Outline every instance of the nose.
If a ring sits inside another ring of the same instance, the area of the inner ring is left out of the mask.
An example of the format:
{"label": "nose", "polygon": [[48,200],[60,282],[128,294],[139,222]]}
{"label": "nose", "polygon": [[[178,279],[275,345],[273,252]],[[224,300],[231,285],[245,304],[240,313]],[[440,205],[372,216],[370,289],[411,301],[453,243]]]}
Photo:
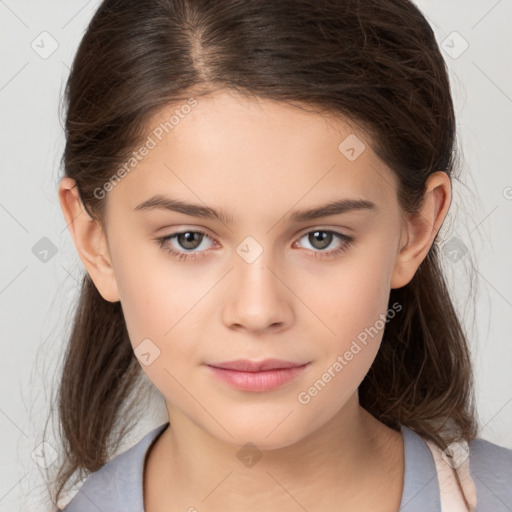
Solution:
{"label": "nose", "polygon": [[231,285],[222,312],[222,318],[225,325],[232,329],[249,331],[254,334],[261,334],[267,332],[277,332],[287,328],[293,323],[293,310],[290,300],[293,295],[286,283],[286,278],[280,276],[278,271],[266,257],[265,250],[255,262],[248,263],[242,259],[236,260],[235,267],[231,273]]}

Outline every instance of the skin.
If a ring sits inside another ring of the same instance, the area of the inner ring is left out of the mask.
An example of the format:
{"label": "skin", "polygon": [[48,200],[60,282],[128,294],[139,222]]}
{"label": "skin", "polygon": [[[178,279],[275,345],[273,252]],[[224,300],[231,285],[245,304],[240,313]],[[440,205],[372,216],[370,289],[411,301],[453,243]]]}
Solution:
{"label": "skin", "polygon": [[[451,194],[450,178],[441,171],[430,175],[424,203],[418,215],[405,217],[398,206],[396,176],[373,152],[370,139],[341,118],[323,116],[275,101],[249,99],[224,91],[198,98],[198,104],[104,199],[108,205],[105,229],[87,215],[70,178],[63,178],[58,189],[61,206],[81,260],[105,301],[121,301],[133,349],[147,338],[161,353],[143,370],[164,396],[171,426],[157,440],[148,454],[144,476],[145,511],[193,510],[206,511],[265,510],[339,510],[342,502],[344,512],[365,510],[398,511],[403,487],[404,460],[402,435],[379,422],[359,405],[357,390],[377,354],[383,334],[382,328],[308,404],[298,402],[298,394],[309,389],[365,329],[375,325],[381,314],[386,315],[390,290],[407,285],[424,259],[449,209]],[[260,360],[272,357],[311,364],[295,379],[278,389],[260,393],[236,390],[218,380],[204,364],[243,358]],[[134,208],[156,193],[224,211],[234,217],[231,224],[165,210],[141,211]],[[312,208],[342,198],[366,199],[377,205],[375,210],[361,210],[295,223],[288,219],[295,210]],[[192,250],[175,238],[166,244],[176,250],[203,255],[179,261],[153,239],[197,228],[209,234]],[[355,238],[340,255],[325,255],[345,243],[334,235],[326,249],[307,234],[319,230],[329,230]],[[365,150],[352,162],[337,148],[350,133],[365,144]],[[264,252],[250,264],[236,252],[242,241],[250,235]],[[263,457],[251,468],[242,464],[236,453],[248,442],[254,443]],[[176,106],[161,111],[148,126],[148,133],[175,111]]]}

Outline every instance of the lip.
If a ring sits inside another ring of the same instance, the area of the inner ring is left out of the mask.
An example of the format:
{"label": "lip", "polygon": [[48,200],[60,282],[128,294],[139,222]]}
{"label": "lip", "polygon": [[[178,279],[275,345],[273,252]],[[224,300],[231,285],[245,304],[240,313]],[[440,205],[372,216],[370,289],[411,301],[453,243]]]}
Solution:
{"label": "lip", "polygon": [[268,359],[261,361],[239,360],[210,364],[207,365],[215,376],[231,386],[244,391],[263,392],[278,388],[289,382],[300,375],[300,373],[311,363],[298,363],[289,361],[274,359]]}
{"label": "lip", "polygon": [[267,359],[259,361],[254,361],[246,359],[239,359],[237,360],[229,361],[225,362],[208,364],[208,366],[224,369],[241,371],[246,372],[255,372],[279,369],[285,369],[302,366],[306,363],[298,363],[290,361],[277,359]]}

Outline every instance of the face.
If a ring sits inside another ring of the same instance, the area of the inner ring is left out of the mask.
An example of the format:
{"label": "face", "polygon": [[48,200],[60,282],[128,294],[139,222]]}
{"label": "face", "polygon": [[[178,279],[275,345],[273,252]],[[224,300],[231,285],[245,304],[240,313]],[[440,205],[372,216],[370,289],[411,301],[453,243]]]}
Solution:
{"label": "face", "polygon": [[[243,444],[249,439],[262,448],[283,447],[304,438],[334,418],[354,395],[377,354],[386,322],[391,279],[403,229],[394,174],[374,155],[367,137],[339,118],[326,117],[277,102],[247,99],[223,91],[199,99],[193,108],[183,108],[177,124],[162,135],[162,124],[175,113],[176,105],[158,114],[148,128],[148,151],[104,198],[107,203],[106,232],[110,257],[131,342],[145,372],[165,398],[170,418],[185,418],[213,436],[230,444]],[[268,359],[284,360],[301,368],[251,374],[210,368],[239,358],[258,362]],[[357,201],[360,206],[309,212],[342,201]]]}

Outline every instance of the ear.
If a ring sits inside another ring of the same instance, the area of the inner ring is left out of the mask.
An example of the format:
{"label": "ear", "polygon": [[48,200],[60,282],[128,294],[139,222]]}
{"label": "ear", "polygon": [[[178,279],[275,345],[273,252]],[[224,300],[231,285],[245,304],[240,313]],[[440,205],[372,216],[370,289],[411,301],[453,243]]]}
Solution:
{"label": "ear", "polygon": [[423,203],[417,213],[408,217],[405,221],[402,230],[399,252],[396,259],[390,285],[391,289],[403,287],[411,281],[421,263],[427,255],[438,232],[448,212],[451,202],[451,182],[449,177],[445,172],[439,171],[430,175],[426,183],[426,190]]}
{"label": "ear", "polygon": [[68,177],[63,177],[59,185],[58,192],[60,204],[79,256],[99,292],[104,299],[110,302],[116,302],[120,300],[117,284],[111,262],[106,236],[100,222],[92,218],[84,208],[78,193],[75,180]]}

